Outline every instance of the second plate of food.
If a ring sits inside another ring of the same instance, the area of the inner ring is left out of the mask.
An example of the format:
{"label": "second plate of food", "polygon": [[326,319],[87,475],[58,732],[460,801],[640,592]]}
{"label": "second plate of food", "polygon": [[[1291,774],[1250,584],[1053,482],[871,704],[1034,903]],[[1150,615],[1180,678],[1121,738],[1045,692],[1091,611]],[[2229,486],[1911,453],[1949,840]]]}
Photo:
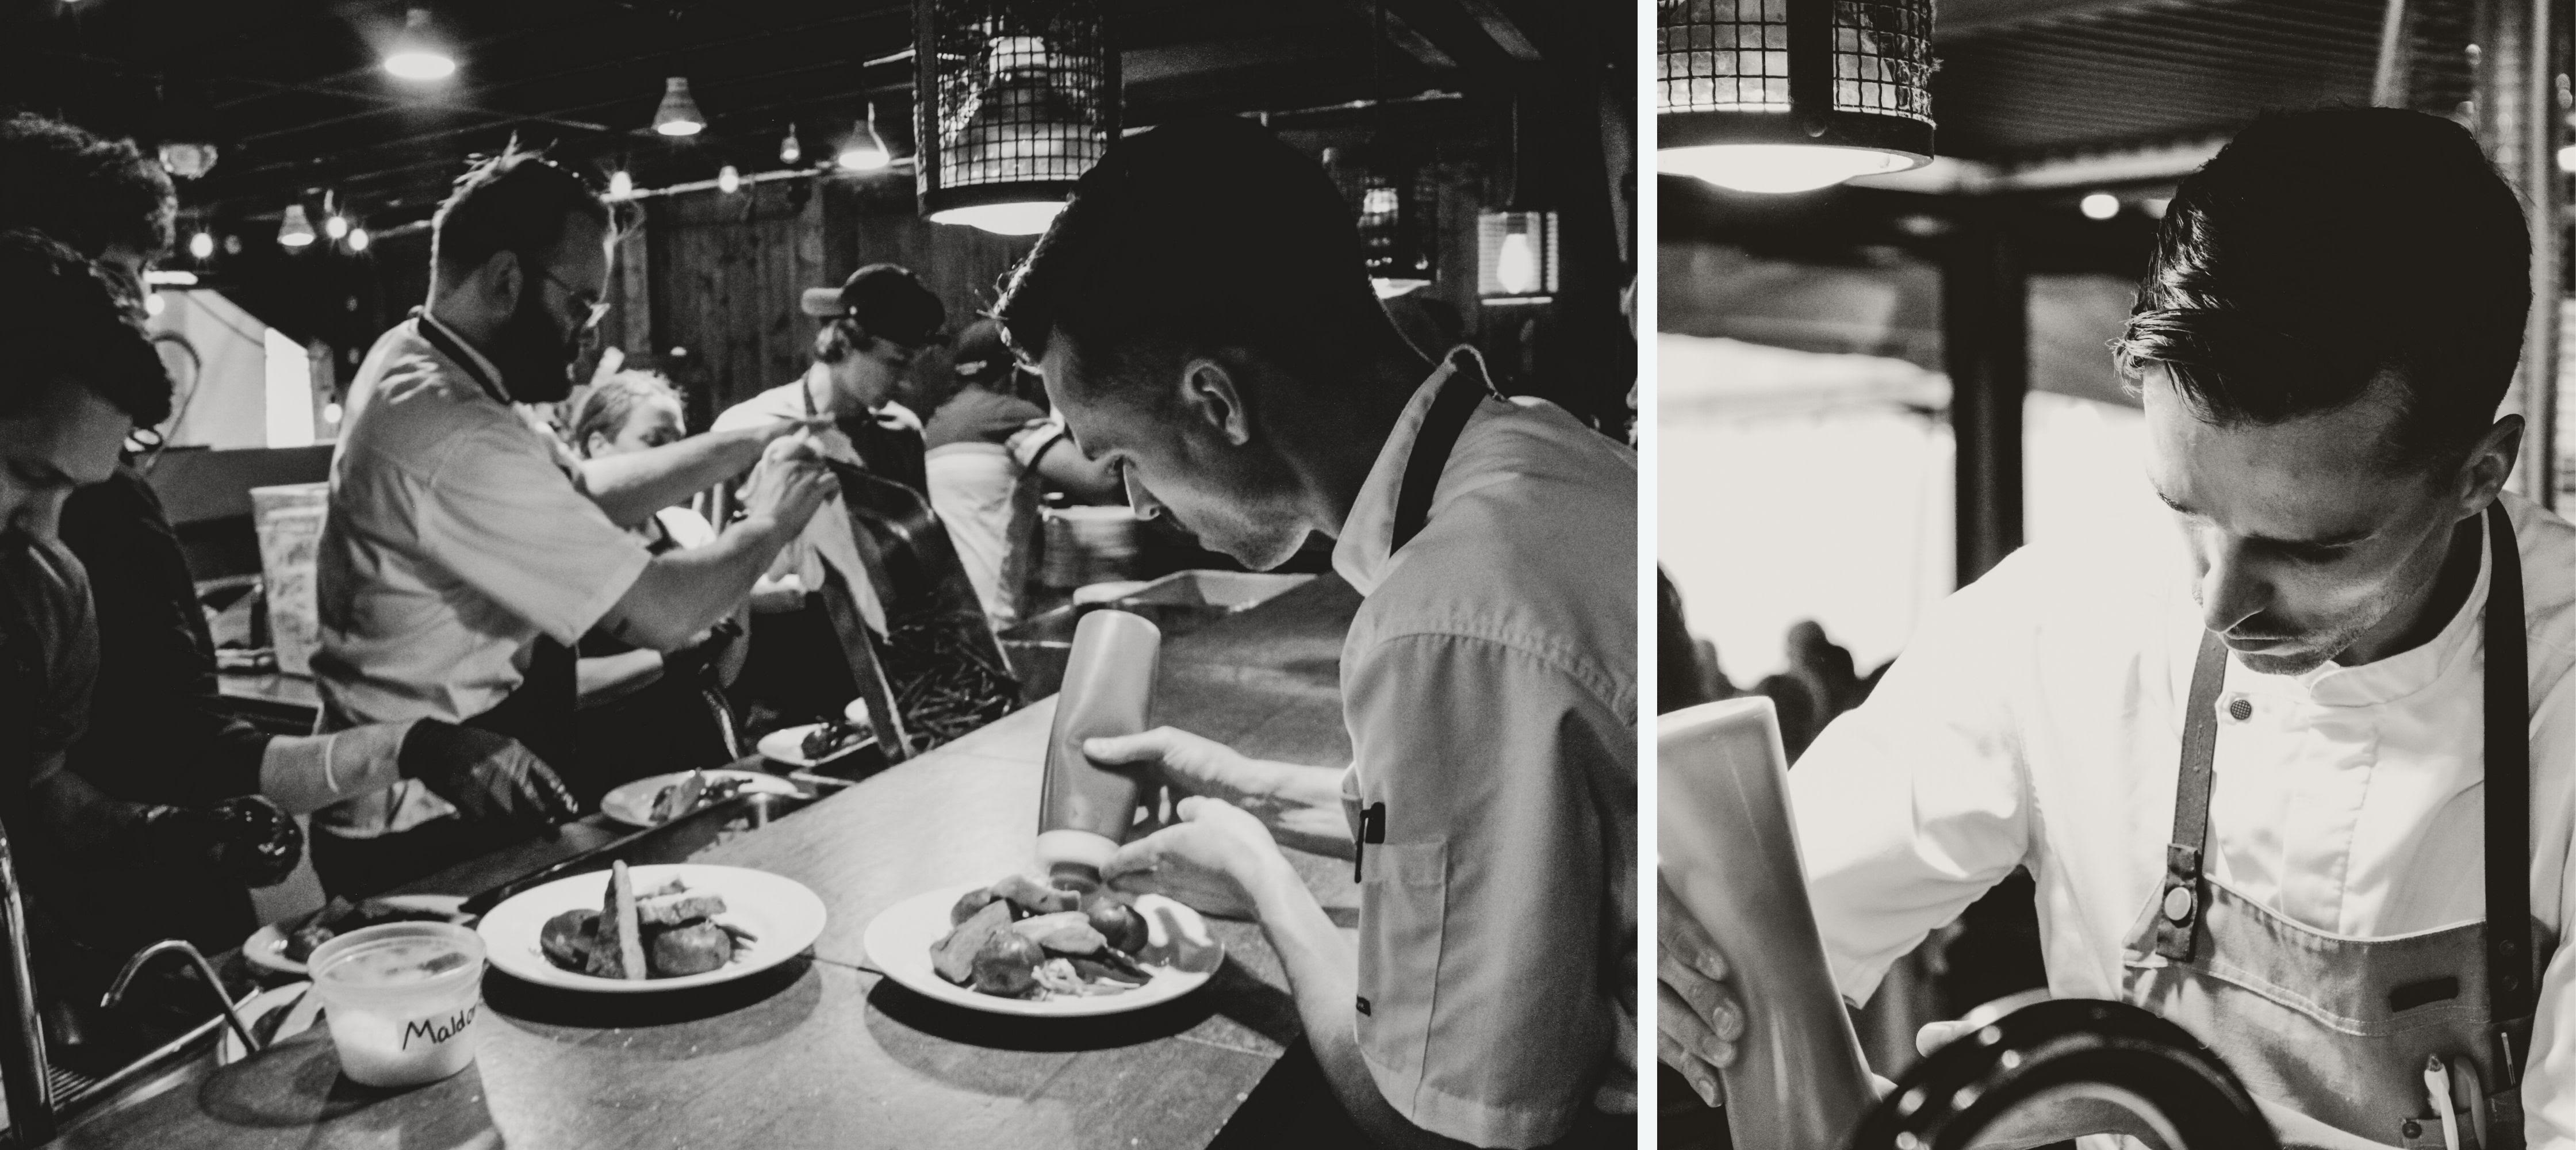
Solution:
{"label": "second plate of food", "polygon": [[470,918],[459,911],[465,898],[451,895],[393,895],[357,900],[336,899],[316,912],[261,926],[242,943],[243,959],[252,966],[278,974],[307,975],[304,959],[312,950],[335,935],[368,926],[407,921],[442,921],[464,923]]}
{"label": "second plate of food", "polygon": [[967,894],[988,889],[988,883],[969,883],[922,892],[881,912],[867,927],[863,941],[870,959],[895,982],[924,996],[978,1011],[1032,1017],[1083,1017],[1129,1012],[1169,1002],[1201,986],[1223,962],[1223,947],[1209,935],[1205,921],[1192,908],[1158,895],[1139,896],[1131,904],[1149,931],[1150,942],[1134,955],[1146,977],[1141,985],[1111,994],[1047,994],[1042,997],[1018,997],[989,993],[950,981],[937,968],[934,952],[959,926],[952,913]]}
{"label": "second plate of food", "polygon": [[[609,791],[600,802],[600,812],[611,819],[637,827],[651,827],[668,820],[655,817],[663,796],[688,777],[691,772],[676,772],[634,780]],[[735,795],[753,793],[795,794],[798,788],[785,778],[753,771],[729,769],[712,769],[702,772],[707,782],[707,796],[700,805],[710,805]]]}
{"label": "second plate of food", "polygon": [[[611,993],[647,993],[703,986],[736,980],[775,967],[811,946],[826,923],[825,906],[813,892],[795,881],[763,871],[703,864],[658,864],[628,868],[644,936],[639,943],[651,967],[646,978],[604,977],[562,965],[547,953],[546,925],[571,911],[601,912],[609,902],[610,872],[593,872],[564,878],[517,894],[485,914],[479,927],[492,965],[525,981],[556,988]],[[710,945],[723,949],[714,968],[669,977],[657,972],[674,960],[693,966],[707,958]]]}

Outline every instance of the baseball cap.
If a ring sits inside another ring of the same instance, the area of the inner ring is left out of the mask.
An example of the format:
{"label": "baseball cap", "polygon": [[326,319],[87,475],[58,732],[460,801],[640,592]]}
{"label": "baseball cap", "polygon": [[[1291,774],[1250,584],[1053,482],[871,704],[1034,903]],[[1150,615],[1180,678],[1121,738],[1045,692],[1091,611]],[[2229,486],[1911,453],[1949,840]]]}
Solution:
{"label": "baseball cap", "polygon": [[838,288],[806,288],[801,297],[802,310],[809,315],[831,318],[848,317],[872,335],[915,349],[938,341],[946,321],[946,307],[908,270],[895,264],[879,263],[860,267]]}
{"label": "baseball cap", "polygon": [[1017,365],[1016,357],[1004,342],[1001,325],[993,319],[983,318],[970,325],[959,335],[954,354],[954,370],[959,378],[979,384],[1007,378]]}

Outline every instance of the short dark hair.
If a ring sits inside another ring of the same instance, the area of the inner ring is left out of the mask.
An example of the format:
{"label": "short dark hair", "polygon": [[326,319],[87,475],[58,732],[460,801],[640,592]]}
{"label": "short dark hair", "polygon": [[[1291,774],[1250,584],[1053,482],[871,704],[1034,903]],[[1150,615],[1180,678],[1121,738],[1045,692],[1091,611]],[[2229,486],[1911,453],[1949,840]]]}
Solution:
{"label": "short dark hair", "polygon": [[2149,365],[2164,367],[2195,414],[2209,422],[2267,424],[2344,407],[2385,376],[2402,386],[2403,407],[2386,449],[2392,463],[2416,467],[2459,459],[2490,426],[2517,366],[2530,299],[2528,233],[2520,204],[2465,128],[2443,118],[2397,109],[2339,108],[2260,117],[2179,188],[2160,227],[2152,260],[2125,332],[2112,343],[2120,369],[2134,384]]}
{"label": "short dark hair", "polygon": [[122,245],[153,259],[172,246],[177,203],[174,185],[157,160],[143,154],[131,140],[103,138],[71,124],[24,112],[0,120],[0,228],[32,228],[46,233],[88,259],[98,259],[108,247]]}
{"label": "short dark hair", "polygon": [[656,372],[640,370],[626,370],[615,373],[592,388],[580,404],[570,430],[571,445],[584,456],[588,453],[587,440],[594,434],[605,435],[613,440],[625,427],[635,410],[644,403],[663,400],[686,407],[682,396],[669,380]]}
{"label": "short dark hair", "polygon": [[480,160],[456,181],[455,188],[433,217],[433,266],[439,270],[469,272],[502,250],[533,256],[550,254],[562,243],[567,218],[577,216],[613,230],[614,216],[601,193],[586,178],[536,152],[521,149],[514,142],[499,155]]}
{"label": "short dark hair", "polygon": [[38,403],[46,385],[65,378],[94,393],[128,415],[138,427],[156,426],[171,415],[171,385],[162,361],[111,280],[95,264],[45,234],[27,229],[0,230],[0,346],[9,360],[0,374],[0,419],[24,416]]}
{"label": "short dark hair", "polygon": [[1386,320],[1366,274],[1354,214],[1320,164],[1248,119],[1223,117],[1171,124],[1115,141],[1079,181],[1065,208],[1013,274],[994,313],[1016,354],[1034,364],[1059,334],[1104,378],[1128,379],[1185,351],[1231,346],[1254,349],[1303,375],[1327,379],[1368,349],[1350,334]]}

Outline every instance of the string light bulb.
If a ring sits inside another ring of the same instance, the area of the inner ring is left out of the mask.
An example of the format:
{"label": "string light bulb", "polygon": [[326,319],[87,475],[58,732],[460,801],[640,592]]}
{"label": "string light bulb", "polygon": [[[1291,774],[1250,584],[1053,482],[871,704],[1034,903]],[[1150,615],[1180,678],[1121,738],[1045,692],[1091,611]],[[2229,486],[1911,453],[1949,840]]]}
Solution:
{"label": "string light bulb", "polygon": [[717,186],[722,193],[731,194],[739,191],[741,184],[741,177],[737,168],[733,165],[728,164],[721,167],[717,176]]}
{"label": "string light bulb", "polygon": [[369,233],[362,227],[353,227],[349,232],[345,241],[349,250],[353,252],[363,252],[369,247],[371,240]]}
{"label": "string light bulb", "polygon": [[782,164],[793,165],[798,164],[802,157],[802,149],[796,133],[795,126],[791,122],[779,146],[779,157]]}
{"label": "string light bulb", "polygon": [[203,260],[213,257],[216,246],[216,241],[210,232],[200,231],[191,235],[187,243],[187,249],[192,259]]}
{"label": "string light bulb", "polygon": [[632,177],[627,171],[620,169],[611,173],[608,182],[607,197],[613,200],[623,200],[631,198],[634,192],[634,185]]}

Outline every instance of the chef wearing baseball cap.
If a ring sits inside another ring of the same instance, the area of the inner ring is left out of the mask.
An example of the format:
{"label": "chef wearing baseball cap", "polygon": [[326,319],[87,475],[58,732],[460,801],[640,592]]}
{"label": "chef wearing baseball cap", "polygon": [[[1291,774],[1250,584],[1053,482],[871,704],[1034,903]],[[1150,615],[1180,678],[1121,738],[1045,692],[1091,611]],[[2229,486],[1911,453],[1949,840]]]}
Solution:
{"label": "chef wearing baseball cap", "polygon": [[[801,309],[824,320],[813,342],[813,362],[800,377],[729,408],[714,420],[715,431],[767,425],[781,419],[832,418],[832,425],[811,435],[820,454],[921,491],[926,489],[922,420],[893,397],[927,348],[947,342],[945,306],[911,272],[895,264],[877,263],[858,268],[839,288],[806,289]],[[838,687],[841,651],[821,607],[805,598],[823,586],[825,564],[841,571],[863,618],[881,634],[886,626],[884,610],[866,576],[846,511],[837,495],[779,555],[754,597],[754,609],[768,617],[781,610],[808,615],[807,623],[781,630],[762,624],[755,642],[754,694],[792,711],[836,715],[849,694]]]}

